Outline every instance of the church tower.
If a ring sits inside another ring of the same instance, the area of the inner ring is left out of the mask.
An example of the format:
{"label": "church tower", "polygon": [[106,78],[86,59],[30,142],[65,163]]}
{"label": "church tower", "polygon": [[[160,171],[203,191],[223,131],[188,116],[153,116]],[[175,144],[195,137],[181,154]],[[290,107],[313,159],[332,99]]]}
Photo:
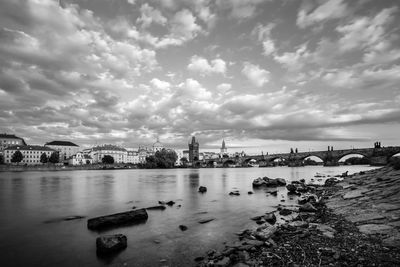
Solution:
{"label": "church tower", "polygon": [[220,149],[220,154],[222,155],[227,154],[227,150],[224,139],[223,139],[221,148]]}
{"label": "church tower", "polygon": [[194,136],[193,136],[191,141],[192,142],[188,144],[189,148],[189,162],[192,163],[195,161],[199,160],[199,143],[197,142],[196,141]]}

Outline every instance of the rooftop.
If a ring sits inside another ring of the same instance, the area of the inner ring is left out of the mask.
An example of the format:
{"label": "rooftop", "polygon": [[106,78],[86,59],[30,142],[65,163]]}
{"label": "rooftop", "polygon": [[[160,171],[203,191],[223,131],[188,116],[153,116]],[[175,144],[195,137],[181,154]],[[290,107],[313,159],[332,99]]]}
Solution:
{"label": "rooftop", "polygon": [[62,146],[74,146],[79,147],[79,146],[69,141],[51,141],[53,142],[49,142],[45,144],[47,145]]}
{"label": "rooftop", "polygon": [[5,149],[6,150],[28,150],[45,151],[55,151],[55,150],[48,147],[35,145],[22,145],[24,146],[14,145],[16,146],[11,146]]}
{"label": "rooftop", "polygon": [[123,151],[125,151],[123,152],[128,151],[124,148],[113,145],[109,144],[110,145],[105,145],[93,147],[92,151],[109,150]]}
{"label": "rooftop", "polygon": [[18,139],[22,140],[23,144],[26,145],[26,144],[23,138],[21,138],[13,134],[1,133],[0,134],[0,138],[7,139]]}

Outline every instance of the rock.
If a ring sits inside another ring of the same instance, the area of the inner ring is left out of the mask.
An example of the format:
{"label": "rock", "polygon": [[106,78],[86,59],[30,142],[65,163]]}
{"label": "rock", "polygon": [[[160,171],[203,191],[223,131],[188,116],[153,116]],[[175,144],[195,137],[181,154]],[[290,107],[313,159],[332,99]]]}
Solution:
{"label": "rock", "polygon": [[116,234],[114,235],[110,235],[102,236],[97,238],[96,241],[97,252],[101,254],[107,254],[119,251],[125,249],[127,246],[127,237],[124,235],[120,234]]}
{"label": "rock", "polygon": [[233,191],[228,194],[230,195],[239,196],[240,195],[239,191]]}
{"label": "rock", "polygon": [[222,266],[226,267],[224,266],[229,266],[230,262],[230,258],[228,257],[224,257],[224,258],[216,262],[215,262],[214,266],[220,266],[222,267]]}
{"label": "rock", "polygon": [[265,182],[262,178],[258,178],[254,180],[253,181],[252,183],[253,187],[259,187],[265,184]]}
{"label": "rock", "polygon": [[157,202],[161,205],[165,205],[167,203],[164,201],[159,201]]}
{"label": "rock", "polygon": [[137,207],[136,206],[132,206],[131,210],[132,209],[136,209]]}
{"label": "rock", "polygon": [[292,214],[292,211],[288,209],[285,208],[279,211],[279,213],[280,215],[285,216]]}
{"label": "rock", "polygon": [[250,194],[254,194],[253,193],[252,191],[248,191],[249,196]]}
{"label": "rock", "polygon": [[94,218],[88,220],[87,225],[88,229],[94,230],[98,230],[104,228],[116,226],[130,223],[134,223],[146,221],[148,219],[148,215],[145,209],[139,209],[131,211],[130,211],[103,216],[98,217]]}
{"label": "rock", "polygon": [[257,247],[262,246],[265,244],[264,241],[256,240],[247,240],[243,243],[245,244]]}
{"label": "rock", "polygon": [[345,218],[354,223],[369,222],[367,221],[380,220],[385,219],[385,216],[383,216],[380,214],[376,212],[372,213],[362,214],[358,214],[347,216]]}
{"label": "rock", "polygon": [[166,208],[166,207],[162,205],[157,205],[159,206],[155,206],[147,207],[146,210],[165,210]]}
{"label": "rock", "polygon": [[298,203],[301,205],[306,204],[308,201],[308,199],[304,197],[300,197],[299,199],[298,197]]}
{"label": "rock", "polygon": [[302,212],[316,212],[317,210],[311,203],[307,203],[299,207],[299,211]]}
{"label": "rock", "polygon": [[308,224],[309,226],[308,222],[302,221],[293,221],[287,224],[291,227],[300,228],[308,228]]}
{"label": "rock", "polygon": [[171,201],[166,202],[166,203],[168,206],[172,206],[176,203],[175,202],[171,200]]}
{"label": "rock", "polygon": [[196,257],[195,260],[197,262],[205,260],[204,259],[204,257],[200,256],[201,257]]}
{"label": "rock", "polygon": [[286,184],[286,180],[282,178],[276,178],[276,180],[279,186],[285,186]]}
{"label": "rock", "polygon": [[197,222],[201,223],[199,224],[204,224],[209,222],[215,220],[215,218],[205,218],[207,219],[203,219]]}
{"label": "rock", "polygon": [[254,235],[258,240],[267,241],[270,237],[274,235],[277,230],[278,229],[274,226],[268,225],[261,227],[257,229],[257,230],[254,234]]}
{"label": "rock", "polygon": [[207,192],[207,188],[204,186],[200,186],[198,190],[198,192],[202,193]]}
{"label": "rock", "polygon": [[289,193],[295,193],[297,189],[297,187],[293,184],[290,184],[286,185],[286,187]]}
{"label": "rock", "polygon": [[189,228],[187,226],[183,225],[179,225],[179,229],[182,231],[185,231]]}
{"label": "rock", "polygon": [[364,192],[368,191],[364,189],[360,189],[362,190],[353,190],[346,193],[343,197],[343,199],[353,199],[362,197]]}
{"label": "rock", "polygon": [[265,221],[271,224],[275,224],[275,223],[277,219],[274,213],[272,212],[273,213],[268,213],[263,216]]}
{"label": "rock", "polygon": [[365,224],[363,225],[357,226],[360,232],[366,234],[370,235],[379,234],[388,234],[393,233],[394,228],[391,226],[383,224]]}
{"label": "rock", "polygon": [[338,183],[338,180],[335,178],[329,178],[325,181],[324,186],[330,187],[333,186],[337,183]]}
{"label": "rock", "polygon": [[256,217],[252,217],[251,220],[257,221],[261,219],[263,216],[254,216]]}
{"label": "rock", "polygon": [[268,187],[276,187],[280,185],[277,179],[273,179],[266,177],[263,178],[263,179],[265,183],[264,184]]}

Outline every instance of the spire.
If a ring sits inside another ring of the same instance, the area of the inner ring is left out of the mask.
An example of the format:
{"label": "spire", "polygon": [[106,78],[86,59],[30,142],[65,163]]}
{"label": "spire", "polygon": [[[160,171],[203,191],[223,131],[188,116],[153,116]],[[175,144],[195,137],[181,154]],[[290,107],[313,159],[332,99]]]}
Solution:
{"label": "spire", "polygon": [[192,144],[196,143],[195,142],[195,136],[192,136]]}
{"label": "spire", "polygon": [[225,149],[226,147],[225,142],[223,138],[222,145],[222,147],[220,148]]}

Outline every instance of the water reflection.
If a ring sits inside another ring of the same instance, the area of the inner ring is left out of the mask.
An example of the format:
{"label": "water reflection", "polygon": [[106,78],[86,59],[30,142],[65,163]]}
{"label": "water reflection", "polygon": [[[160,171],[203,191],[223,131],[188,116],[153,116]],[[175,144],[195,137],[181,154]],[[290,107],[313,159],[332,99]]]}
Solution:
{"label": "water reflection", "polygon": [[[254,194],[248,196],[247,191],[253,190],[251,182],[254,178],[266,176],[271,177],[282,177],[288,180],[310,179],[317,172],[334,175],[349,170],[349,173],[368,169],[367,167],[353,166],[326,168],[317,166],[300,168],[249,168],[213,169],[139,170],[48,172],[3,173],[0,177],[0,207],[2,214],[0,218],[0,248],[2,252],[2,266],[103,266],[125,262],[130,266],[158,266],[160,259],[167,259],[167,264],[174,266],[193,266],[193,258],[203,254],[208,250],[222,245],[222,241],[236,240],[235,232],[254,222],[248,218],[265,213],[280,203],[282,193],[286,197],[285,187],[278,189],[278,196],[267,195],[263,190],[254,190]],[[177,203],[163,211],[148,211],[149,218],[145,224],[126,226],[108,230],[104,234],[122,233],[128,236],[128,248],[113,258],[101,259],[96,256],[95,241],[99,234],[88,230],[86,225],[87,219],[75,220],[44,224],[43,221],[73,215],[81,215],[89,218],[129,210],[134,206],[141,208],[157,204],[157,200],[173,200]],[[216,219],[206,224],[201,224],[197,222],[205,217],[212,217]],[[240,190],[240,196],[228,196],[233,187]],[[197,192],[199,185],[209,188],[204,195]],[[181,224],[187,225],[188,230],[183,232],[177,227]],[[286,204],[290,204],[292,200],[286,198]],[[24,255],[24,257],[15,257],[15,255]]]}

